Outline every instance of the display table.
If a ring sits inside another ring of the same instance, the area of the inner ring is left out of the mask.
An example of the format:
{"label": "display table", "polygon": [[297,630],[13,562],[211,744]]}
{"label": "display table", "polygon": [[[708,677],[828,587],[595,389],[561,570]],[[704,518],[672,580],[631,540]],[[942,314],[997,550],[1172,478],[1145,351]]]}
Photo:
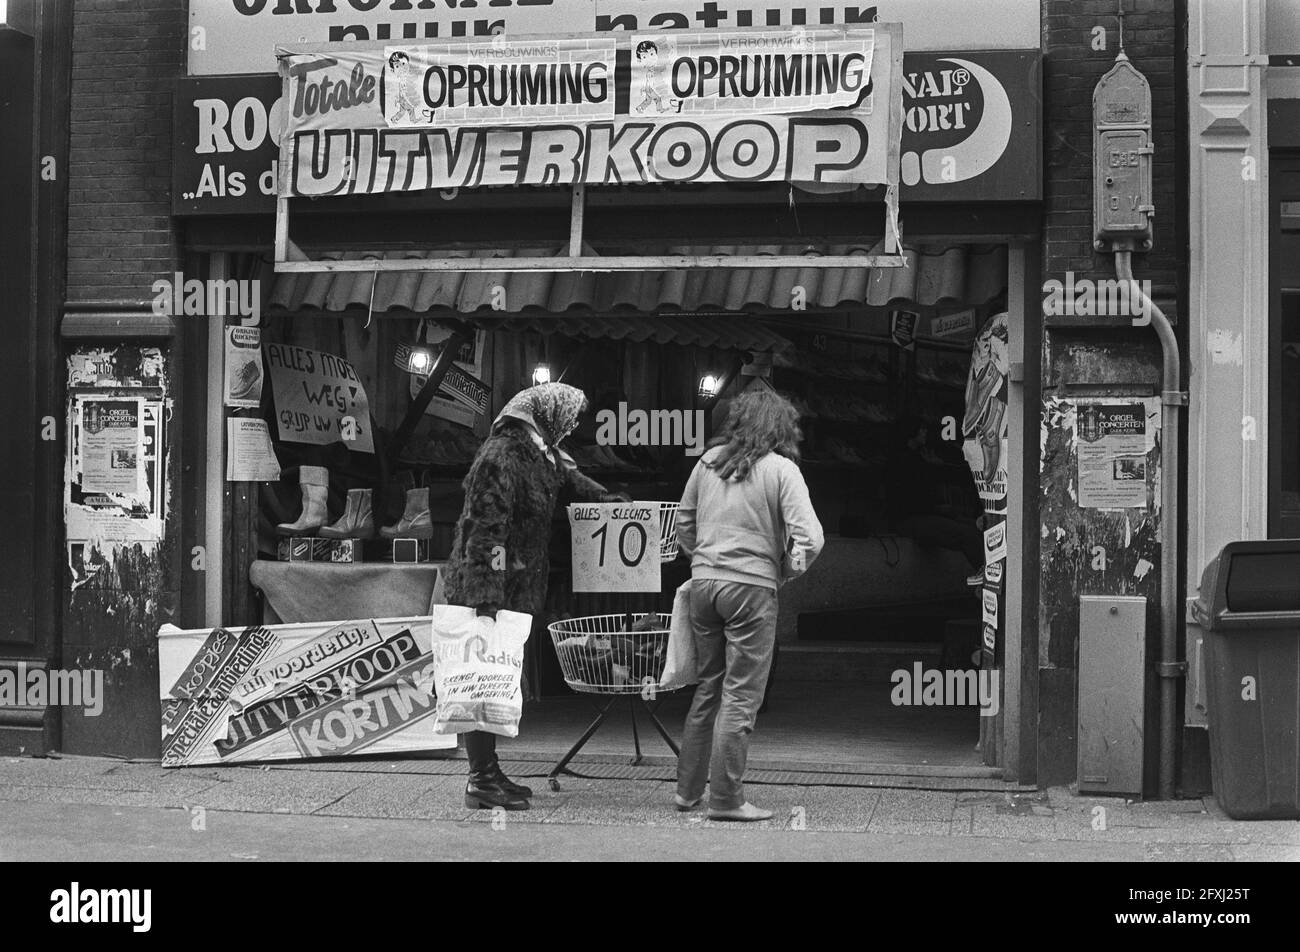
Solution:
{"label": "display table", "polygon": [[444,563],[397,564],[381,563],[361,563],[343,564],[259,560],[252,563],[249,572],[250,582],[265,595],[263,623],[268,624],[417,616],[429,615],[434,587]]}

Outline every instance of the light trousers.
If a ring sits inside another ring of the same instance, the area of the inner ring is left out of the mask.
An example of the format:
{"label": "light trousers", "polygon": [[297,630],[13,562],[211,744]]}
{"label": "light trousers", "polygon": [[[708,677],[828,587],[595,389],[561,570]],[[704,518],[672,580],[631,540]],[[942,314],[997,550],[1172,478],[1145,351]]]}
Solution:
{"label": "light trousers", "polygon": [[777,596],[774,590],[744,583],[709,579],[694,579],[691,586],[690,615],[696,648],[699,680],[685,724],[678,767],[678,794],[689,801],[701,797],[708,782],[710,808],[735,810],[745,802],[743,782],[750,739],[769,675],[775,642],[777,619]]}

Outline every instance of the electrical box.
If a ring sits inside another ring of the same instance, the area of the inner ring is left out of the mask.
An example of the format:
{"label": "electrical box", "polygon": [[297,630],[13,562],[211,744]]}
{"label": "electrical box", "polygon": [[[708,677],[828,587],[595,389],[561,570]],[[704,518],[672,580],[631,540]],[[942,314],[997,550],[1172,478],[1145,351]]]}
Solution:
{"label": "electrical box", "polygon": [[1098,82],[1093,95],[1094,134],[1094,237],[1097,250],[1149,250],[1152,245],[1152,220],[1154,213],[1152,190],[1151,95],[1148,81],[1121,53],[1112,69]]}
{"label": "electrical box", "polygon": [[1143,794],[1143,761],[1145,706],[1145,652],[1146,598],[1134,596],[1081,596],[1078,689],[1078,785],[1080,793],[1124,794],[1139,797]]}

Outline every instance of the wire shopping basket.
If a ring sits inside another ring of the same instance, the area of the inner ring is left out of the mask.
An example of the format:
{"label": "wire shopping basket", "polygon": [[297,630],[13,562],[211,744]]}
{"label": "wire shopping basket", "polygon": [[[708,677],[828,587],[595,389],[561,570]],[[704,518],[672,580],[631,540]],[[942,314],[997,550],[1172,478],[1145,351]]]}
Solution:
{"label": "wire shopping basket", "polygon": [[636,765],[642,758],[636,716],[637,704],[642,706],[656,729],[676,756],[680,750],[646,699],[657,700],[659,683],[664,671],[669,636],[668,617],[656,613],[630,612],[569,618],[550,623],[548,627],[564,679],[571,689],[585,695],[603,695],[609,698],[603,705],[594,701],[598,715],[577,742],[547,776],[551,789],[559,790],[558,776],[602,725],[618,697],[627,697],[631,711]]}
{"label": "wire shopping basket", "polygon": [[660,502],[661,550],[661,563],[669,563],[676,559],[679,552],[679,545],[677,537],[676,522],[679,504],[668,502]]}
{"label": "wire shopping basket", "polygon": [[565,681],[576,692],[597,694],[640,694],[648,685],[657,686],[664,669],[669,631],[665,617],[647,612],[587,616],[567,619],[552,623],[548,626]]}

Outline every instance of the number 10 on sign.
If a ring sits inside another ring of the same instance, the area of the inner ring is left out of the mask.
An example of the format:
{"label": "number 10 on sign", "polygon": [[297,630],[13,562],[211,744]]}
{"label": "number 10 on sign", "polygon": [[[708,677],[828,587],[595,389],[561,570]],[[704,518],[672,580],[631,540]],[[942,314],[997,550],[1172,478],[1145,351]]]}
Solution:
{"label": "number 10 on sign", "polygon": [[572,542],[573,592],[659,592],[661,588],[660,567],[660,504],[656,502],[576,504],[568,507]]}

